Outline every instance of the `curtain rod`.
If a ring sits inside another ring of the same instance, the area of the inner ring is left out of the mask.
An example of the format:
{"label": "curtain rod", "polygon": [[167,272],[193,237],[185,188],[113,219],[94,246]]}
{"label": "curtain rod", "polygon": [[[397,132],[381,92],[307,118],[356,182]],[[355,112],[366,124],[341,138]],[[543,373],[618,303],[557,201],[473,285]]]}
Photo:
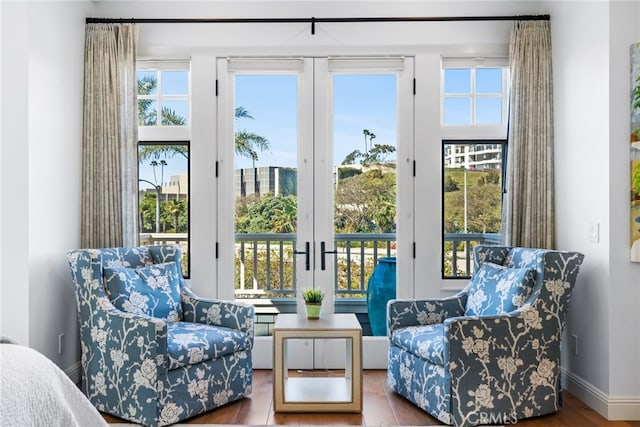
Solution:
{"label": "curtain rod", "polygon": [[376,22],[444,22],[467,21],[503,21],[520,20],[524,21],[539,20],[550,20],[550,15],[546,15],[493,16],[481,16],[417,17],[356,17],[318,18],[314,17],[308,18],[96,18],[90,17],[86,18],[86,23],[134,23],[144,24],[167,23],[181,24],[184,23],[311,23],[311,34],[315,34],[315,23]]}

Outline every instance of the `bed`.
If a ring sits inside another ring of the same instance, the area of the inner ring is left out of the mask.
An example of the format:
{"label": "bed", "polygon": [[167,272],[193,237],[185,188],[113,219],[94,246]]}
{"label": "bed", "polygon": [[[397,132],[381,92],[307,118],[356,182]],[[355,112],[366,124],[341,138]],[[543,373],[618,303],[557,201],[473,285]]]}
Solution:
{"label": "bed", "polygon": [[10,338],[0,336],[0,426],[25,426],[61,426],[67,427],[108,426],[103,418],[66,374],[50,360],[35,350],[18,344]]}

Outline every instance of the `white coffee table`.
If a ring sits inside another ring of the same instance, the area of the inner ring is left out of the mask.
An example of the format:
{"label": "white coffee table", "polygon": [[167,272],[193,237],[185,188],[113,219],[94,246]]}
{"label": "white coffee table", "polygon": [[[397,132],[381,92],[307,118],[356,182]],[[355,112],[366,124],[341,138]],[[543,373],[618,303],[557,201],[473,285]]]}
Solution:
{"label": "white coffee table", "polygon": [[[320,319],[311,320],[300,314],[278,314],[273,332],[274,358],[273,379],[274,391],[274,412],[351,412],[358,413],[362,411],[362,328],[354,314],[322,314]],[[344,377],[315,376],[311,377],[289,377],[287,365],[287,340],[292,339],[345,339],[345,372]]]}

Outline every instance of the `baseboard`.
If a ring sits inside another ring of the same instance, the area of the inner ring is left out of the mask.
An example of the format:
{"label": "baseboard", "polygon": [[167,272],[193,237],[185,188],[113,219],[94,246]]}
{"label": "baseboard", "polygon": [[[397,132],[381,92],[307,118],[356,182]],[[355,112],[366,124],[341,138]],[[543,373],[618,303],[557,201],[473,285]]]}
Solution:
{"label": "baseboard", "polygon": [[75,364],[68,368],[64,371],[67,375],[74,383],[75,384],[79,385],[81,381],[82,375],[82,369],[81,362],[79,361],[75,363]]}
{"label": "baseboard", "polygon": [[568,391],[605,418],[610,421],[620,420],[635,421],[640,421],[640,397],[634,396],[611,397],[579,376],[562,369],[561,371],[563,388]]}

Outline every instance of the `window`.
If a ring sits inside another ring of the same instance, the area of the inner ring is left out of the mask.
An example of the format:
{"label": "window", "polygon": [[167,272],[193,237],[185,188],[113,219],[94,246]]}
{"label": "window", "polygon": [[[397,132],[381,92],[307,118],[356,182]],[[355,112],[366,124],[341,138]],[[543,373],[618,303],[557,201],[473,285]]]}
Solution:
{"label": "window", "polygon": [[138,205],[140,245],[173,244],[180,244],[183,252],[183,271],[185,276],[189,277],[189,241],[188,237],[189,225],[189,142],[169,142],[157,143],[139,142],[138,149],[139,192]]}
{"label": "window", "polygon": [[506,68],[502,67],[481,68],[477,67],[464,67],[462,68],[444,68],[443,108],[442,122],[443,126],[461,125],[466,126],[484,126],[488,125],[501,126],[506,122]]}
{"label": "window", "polygon": [[[190,121],[189,102],[189,72],[187,66],[182,63],[148,63],[143,62],[137,67],[138,121],[140,127],[159,126],[188,126]],[[160,118],[157,117],[160,111]]]}
{"label": "window", "polygon": [[190,62],[178,61],[161,62],[155,61],[138,61],[136,74],[137,82],[139,130],[138,157],[138,175],[139,179],[138,200],[139,244],[144,245],[169,244],[180,244],[183,251],[183,272],[187,278],[190,274],[190,253],[189,236],[190,210],[190,183],[189,179],[190,161]]}
{"label": "window", "polygon": [[442,278],[469,278],[473,271],[473,247],[480,243],[500,243],[502,211],[503,175],[506,153],[508,80],[507,65],[498,60],[486,61],[481,65],[468,60],[444,60],[442,72],[442,163],[443,225]]}

